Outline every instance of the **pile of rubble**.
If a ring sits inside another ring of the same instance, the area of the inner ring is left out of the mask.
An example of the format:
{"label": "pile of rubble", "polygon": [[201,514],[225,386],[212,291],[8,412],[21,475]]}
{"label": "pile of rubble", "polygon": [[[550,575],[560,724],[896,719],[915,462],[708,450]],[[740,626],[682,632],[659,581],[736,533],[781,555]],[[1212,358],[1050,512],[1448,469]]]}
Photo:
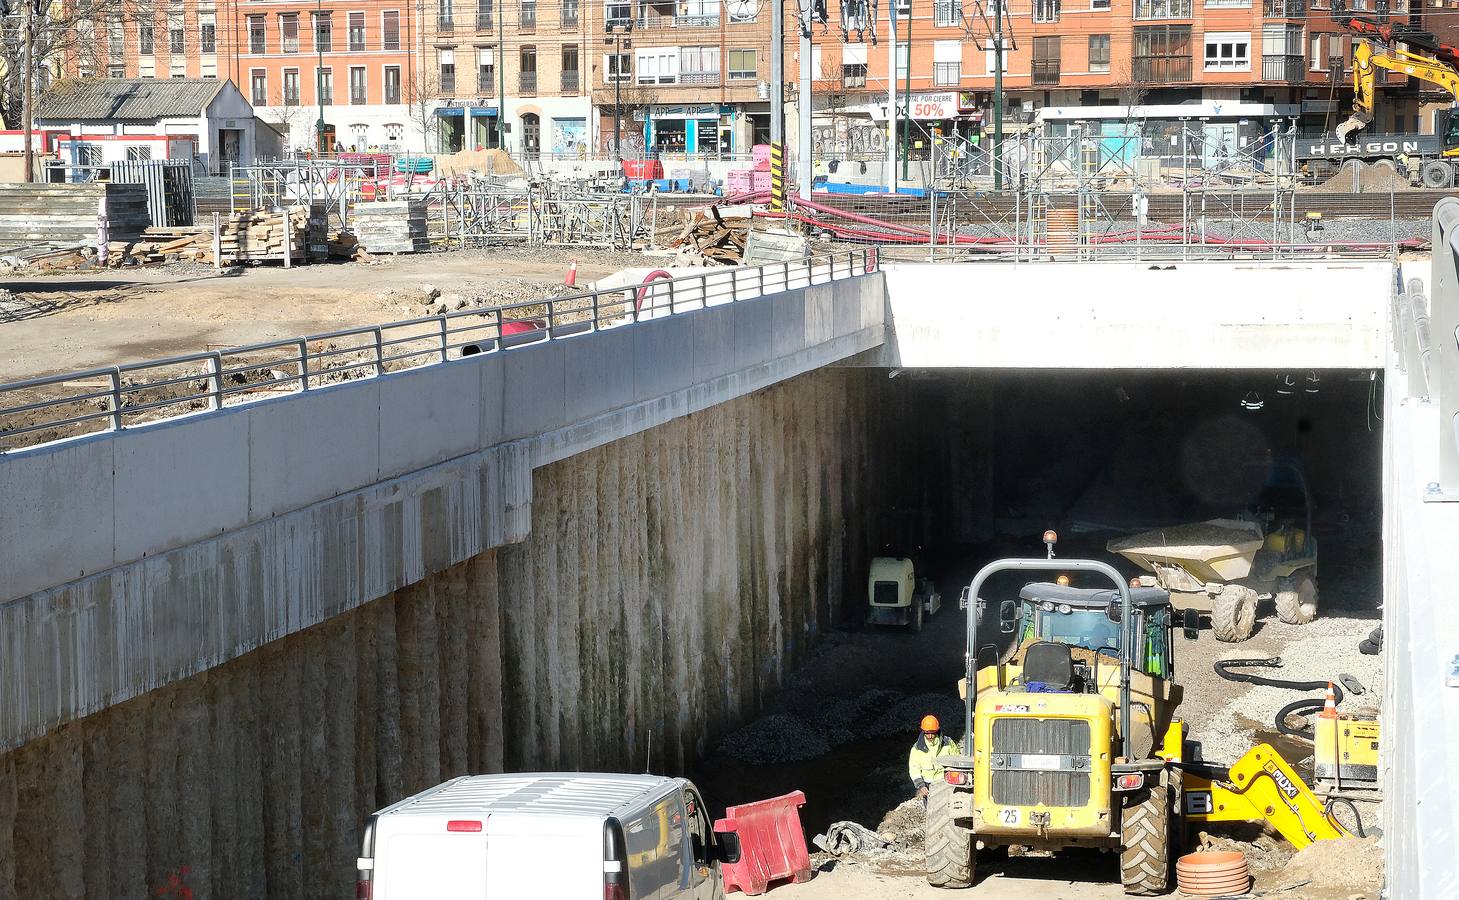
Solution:
{"label": "pile of rubble", "polygon": [[696,212],[691,220],[684,225],[675,239],[669,242],[670,247],[691,251],[708,261],[730,265],[738,264],[742,259],[748,239],[751,219],[747,216],[723,216],[718,207],[710,206],[706,212]]}

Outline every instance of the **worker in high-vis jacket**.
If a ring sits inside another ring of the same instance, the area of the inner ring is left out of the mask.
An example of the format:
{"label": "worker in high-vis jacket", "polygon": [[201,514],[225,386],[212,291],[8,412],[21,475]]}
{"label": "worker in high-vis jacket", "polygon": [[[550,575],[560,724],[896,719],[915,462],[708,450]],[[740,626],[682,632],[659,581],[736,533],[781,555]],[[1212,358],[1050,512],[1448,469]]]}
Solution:
{"label": "worker in high-vis jacket", "polygon": [[919,738],[909,753],[908,770],[917,796],[925,803],[932,782],[943,777],[944,768],[938,760],[940,756],[957,755],[959,751],[956,742],[941,735],[940,723],[936,716],[928,714],[921,721]]}

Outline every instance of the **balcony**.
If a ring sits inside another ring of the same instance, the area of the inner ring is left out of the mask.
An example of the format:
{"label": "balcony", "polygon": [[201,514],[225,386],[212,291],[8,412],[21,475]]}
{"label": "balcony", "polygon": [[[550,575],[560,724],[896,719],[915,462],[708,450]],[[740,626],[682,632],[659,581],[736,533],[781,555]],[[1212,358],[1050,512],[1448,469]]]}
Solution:
{"label": "balcony", "polygon": [[454,17],[452,13],[448,12],[441,12],[437,18],[437,29],[440,31],[454,31]]}
{"label": "balcony", "polygon": [[444,96],[453,96],[456,89],[456,81],[454,73],[442,72],[439,77],[439,93]]}
{"label": "balcony", "polygon": [[1032,64],[1032,85],[1058,85],[1060,78],[1060,59],[1033,59]]}
{"label": "balcony", "polygon": [[700,73],[681,73],[679,77],[679,83],[687,85],[716,85],[720,84],[720,77],[718,72],[702,72]]}
{"label": "balcony", "polygon": [[1137,57],[1132,60],[1132,80],[1138,83],[1186,83],[1191,81],[1192,73],[1192,59],[1188,57]]}
{"label": "balcony", "polygon": [[561,74],[561,93],[565,95],[570,95],[578,93],[580,86],[579,70],[563,70]]}
{"label": "balcony", "polygon": [[492,10],[488,9],[483,11],[478,12],[476,18],[476,31],[492,32],[495,28],[495,24]]}
{"label": "balcony", "polygon": [[519,8],[518,30],[524,32],[535,31],[536,25],[536,13],[537,9],[535,3],[522,3]]}
{"label": "balcony", "polygon": [[673,27],[718,27],[721,17],[717,14],[691,15],[676,15],[673,19]]}
{"label": "balcony", "polygon": [[1267,18],[1290,18],[1294,19],[1305,18],[1307,14],[1307,5],[1306,0],[1264,0],[1263,9],[1263,15]]}
{"label": "balcony", "polygon": [[[400,85],[397,83],[393,84],[388,81],[385,86],[384,95],[384,102],[389,105],[398,105],[402,102]],[[361,104],[365,103],[365,95],[362,90],[359,95]],[[352,98],[352,103],[355,102]]]}
{"label": "balcony", "polygon": [[1298,55],[1285,55],[1283,56],[1264,56],[1262,62],[1262,80],[1270,82],[1302,82],[1305,78],[1305,71],[1306,61],[1305,57]]}
{"label": "balcony", "polygon": [[477,88],[478,95],[486,96],[494,96],[498,89],[496,77],[490,70],[478,71]]}
{"label": "balcony", "polygon": [[523,72],[519,74],[519,96],[537,96],[537,72]]}
{"label": "balcony", "polygon": [[579,5],[578,0],[565,0],[560,5],[560,26],[562,30],[575,30],[579,24]]}

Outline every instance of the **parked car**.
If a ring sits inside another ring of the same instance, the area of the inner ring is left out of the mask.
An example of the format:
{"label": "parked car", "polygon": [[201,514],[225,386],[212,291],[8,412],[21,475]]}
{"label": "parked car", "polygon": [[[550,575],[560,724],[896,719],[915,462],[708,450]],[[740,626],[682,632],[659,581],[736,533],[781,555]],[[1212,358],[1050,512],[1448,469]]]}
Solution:
{"label": "parked car", "polygon": [[533,773],[458,777],[375,812],[365,824],[356,896],[362,900],[417,898],[473,900],[544,897],[589,900],[718,900],[725,895],[719,865],[740,861],[739,835],[715,832],[699,791],[686,778],[600,773]]}

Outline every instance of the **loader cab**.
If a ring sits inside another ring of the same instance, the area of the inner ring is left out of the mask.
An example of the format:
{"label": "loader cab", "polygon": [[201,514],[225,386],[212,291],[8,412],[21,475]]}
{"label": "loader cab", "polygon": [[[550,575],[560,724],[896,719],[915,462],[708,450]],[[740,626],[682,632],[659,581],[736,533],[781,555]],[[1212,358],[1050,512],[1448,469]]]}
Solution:
{"label": "loader cab", "polygon": [[[1080,588],[1044,582],[1026,584],[1020,594],[1014,619],[1015,649],[1039,641],[1058,643],[1114,657],[1121,629],[1119,595],[1114,590]],[[1171,634],[1175,621],[1167,592],[1154,586],[1131,589],[1136,638],[1131,666],[1152,677],[1170,680],[1174,675],[1174,658]]]}

